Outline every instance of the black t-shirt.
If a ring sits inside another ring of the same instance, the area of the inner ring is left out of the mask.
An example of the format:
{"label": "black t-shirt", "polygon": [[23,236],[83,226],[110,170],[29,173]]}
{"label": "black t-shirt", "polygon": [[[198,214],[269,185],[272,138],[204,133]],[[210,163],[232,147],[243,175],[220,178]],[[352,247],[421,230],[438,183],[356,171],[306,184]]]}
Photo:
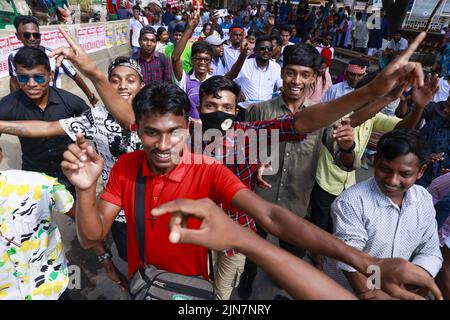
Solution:
{"label": "black t-shirt", "polygon": [[[57,88],[49,87],[49,97],[47,106],[43,111],[30,100],[22,90],[18,90],[6,96],[0,100],[0,119],[12,121],[16,120],[30,120],[53,121],[81,115],[81,113],[90,107],[80,98],[67,91]],[[67,136],[44,138],[19,138],[21,144],[22,156],[22,170],[42,172],[59,179],[61,183],[70,186],[70,184],[60,168],[60,164],[63,158],[62,154],[73,141]]]}

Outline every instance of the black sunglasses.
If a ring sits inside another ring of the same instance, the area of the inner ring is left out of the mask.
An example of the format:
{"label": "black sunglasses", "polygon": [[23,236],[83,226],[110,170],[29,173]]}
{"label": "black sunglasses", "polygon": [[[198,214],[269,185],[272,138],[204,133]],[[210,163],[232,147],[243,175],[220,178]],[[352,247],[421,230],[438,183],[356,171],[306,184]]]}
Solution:
{"label": "black sunglasses", "polygon": [[271,46],[262,46],[257,49],[260,51],[267,51],[271,52],[273,51],[273,47]]}
{"label": "black sunglasses", "polygon": [[34,39],[40,39],[41,37],[41,33],[37,32],[32,32],[34,33],[28,32],[23,32],[22,34],[25,39],[29,40],[32,34]]}

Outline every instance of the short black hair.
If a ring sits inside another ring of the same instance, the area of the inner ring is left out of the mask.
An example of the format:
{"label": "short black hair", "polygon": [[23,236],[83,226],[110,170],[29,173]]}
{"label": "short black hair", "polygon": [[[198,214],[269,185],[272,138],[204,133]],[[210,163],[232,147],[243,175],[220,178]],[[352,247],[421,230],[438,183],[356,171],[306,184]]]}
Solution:
{"label": "short black hair", "polygon": [[266,42],[271,42],[271,37],[266,35],[262,35],[264,36],[260,36],[256,38],[255,45],[255,49],[258,45],[258,43],[268,41]]}
{"label": "short black hair", "polygon": [[39,23],[37,19],[33,16],[25,15],[20,15],[15,17],[14,22],[13,21],[16,30],[17,32],[20,25],[31,23],[35,24],[39,29]]}
{"label": "short black hair", "polygon": [[156,36],[156,32],[154,28],[152,26],[148,25],[144,26],[140,31],[139,38],[139,41],[143,35],[144,36],[146,34],[151,34]]}
{"label": "short black hair", "polygon": [[179,116],[183,116],[188,122],[190,109],[190,102],[186,93],[176,85],[164,82],[156,82],[147,85],[139,91],[133,100],[132,104],[135,115],[135,121],[138,126],[142,116],[143,115],[150,115],[155,114],[164,115],[170,113]]}
{"label": "short black hair", "polygon": [[348,64],[356,65],[360,67],[369,67],[369,65],[370,65],[368,61],[363,59],[358,58],[350,60]]}
{"label": "short black hair", "polygon": [[402,34],[402,30],[398,29],[394,31],[396,32],[392,33],[395,35],[396,34],[400,34],[401,35]]}
{"label": "short black hair", "polygon": [[289,25],[285,24],[286,25],[282,25],[280,29],[280,34],[282,31],[286,31],[290,34],[292,33],[292,29]]}
{"label": "short black hair", "polygon": [[132,8],[133,12],[134,10],[138,10],[141,11],[141,9],[139,5],[134,5]]}
{"label": "short black hair", "polygon": [[19,49],[14,58],[14,66],[17,68],[18,65],[22,66],[27,69],[32,69],[38,66],[43,65],[47,71],[51,71],[49,59],[47,55],[41,50],[37,48],[24,47]]}
{"label": "short black hair", "polygon": [[417,130],[409,129],[397,129],[384,134],[380,139],[377,145],[377,157],[391,161],[400,156],[406,155],[410,153],[416,155],[419,160],[419,165],[420,167],[425,164],[428,160],[431,152],[431,148],[427,141],[423,138]]}
{"label": "short black hair", "polygon": [[186,29],[186,28],[185,24],[179,23],[181,24],[177,24],[174,28],[173,33],[178,32],[184,33]]}
{"label": "short black hair", "polygon": [[199,53],[204,53],[209,54],[212,58],[213,54],[213,47],[208,43],[204,41],[197,41],[192,45],[191,56],[192,57]]}
{"label": "short black hair", "polygon": [[322,64],[322,57],[316,49],[311,45],[301,43],[293,45],[290,45],[285,48],[283,54],[283,65],[286,66],[291,64],[294,65],[298,65],[311,68],[317,72],[320,68]]}
{"label": "short black hair", "polygon": [[229,91],[233,93],[236,97],[236,103],[239,98],[241,90],[240,86],[235,82],[223,76],[213,76],[201,83],[199,90],[200,103],[205,96],[214,96],[216,99],[221,97],[217,94],[221,91]]}
{"label": "short black hair", "polygon": [[270,37],[270,40],[271,42],[275,40],[278,46],[282,46],[283,42],[282,38],[281,37],[277,35],[274,35]]}

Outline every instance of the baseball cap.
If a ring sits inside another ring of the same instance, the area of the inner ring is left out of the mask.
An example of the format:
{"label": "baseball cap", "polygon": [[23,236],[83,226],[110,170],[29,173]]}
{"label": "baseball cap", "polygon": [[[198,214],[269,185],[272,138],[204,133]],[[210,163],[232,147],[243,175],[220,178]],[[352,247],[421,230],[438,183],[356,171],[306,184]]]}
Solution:
{"label": "baseball cap", "polygon": [[222,44],[229,39],[227,38],[229,37],[219,38],[221,37],[215,34],[214,34],[209,36],[204,40],[204,41],[209,44],[214,45],[212,46],[217,46]]}
{"label": "baseball cap", "polygon": [[125,66],[130,68],[136,71],[140,77],[141,81],[144,81],[141,68],[137,61],[133,59],[128,57],[120,56],[121,57],[117,57],[113,62],[112,61],[108,68],[108,80],[110,80],[111,79],[112,71],[116,68],[120,66]]}

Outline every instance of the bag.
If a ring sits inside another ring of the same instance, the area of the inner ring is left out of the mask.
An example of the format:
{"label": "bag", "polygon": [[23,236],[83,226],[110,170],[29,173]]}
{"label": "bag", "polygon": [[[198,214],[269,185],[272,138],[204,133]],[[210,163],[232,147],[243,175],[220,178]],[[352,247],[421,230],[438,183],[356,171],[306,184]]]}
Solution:
{"label": "bag", "polygon": [[214,293],[214,288],[212,283],[200,277],[189,276],[163,271],[151,265],[139,270],[132,278],[130,282],[130,296],[132,300],[213,300],[215,296]]}
{"label": "bag", "polygon": [[[154,265],[149,265],[139,269],[131,278],[129,288],[130,300],[214,300],[215,296],[213,283],[199,276],[188,276],[157,269]],[[142,175],[142,165],[139,169],[136,181],[135,194],[135,211],[136,229],[141,262],[145,262],[144,255],[144,248],[145,230],[144,226],[145,210],[145,179]]]}

